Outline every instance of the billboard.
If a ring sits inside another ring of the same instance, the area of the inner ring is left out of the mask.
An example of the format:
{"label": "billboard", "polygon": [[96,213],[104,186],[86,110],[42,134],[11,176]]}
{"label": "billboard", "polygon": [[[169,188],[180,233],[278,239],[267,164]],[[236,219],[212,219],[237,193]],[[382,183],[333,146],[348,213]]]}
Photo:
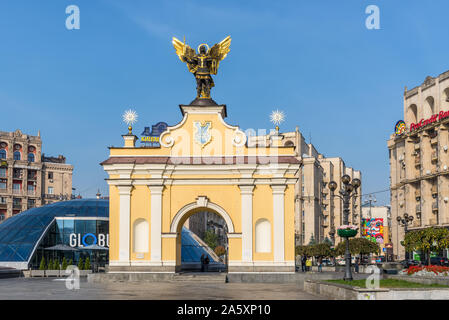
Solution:
{"label": "billboard", "polygon": [[379,244],[383,244],[384,242],[384,230],[383,219],[381,218],[373,218],[371,219],[362,219],[362,236],[373,242],[375,242]]}

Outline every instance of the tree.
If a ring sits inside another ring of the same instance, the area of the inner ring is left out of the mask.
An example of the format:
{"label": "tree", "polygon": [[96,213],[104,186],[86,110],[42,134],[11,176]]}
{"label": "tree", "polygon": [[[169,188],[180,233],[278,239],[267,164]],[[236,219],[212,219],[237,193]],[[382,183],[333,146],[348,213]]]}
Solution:
{"label": "tree", "polygon": [[43,256],[42,257],[39,268],[39,270],[46,270],[45,260]]}
{"label": "tree", "polygon": [[297,246],[295,249],[296,255],[304,256],[308,257],[312,257],[311,246]]}
{"label": "tree", "polygon": [[209,230],[205,232],[204,242],[213,250],[218,246],[218,235],[216,235],[213,231]]}
{"label": "tree", "polygon": [[78,265],[77,265],[79,270],[83,270],[84,266],[83,259],[80,257],[78,261]]}
{"label": "tree", "polygon": [[[377,254],[380,252],[380,248],[377,243],[375,243],[365,238],[353,238],[349,240],[349,250],[352,255],[366,255],[372,253]],[[346,240],[339,243],[335,249],[335,253],[339,256],[344,255],[346,247]]]}
{"label": "tree", "polygon": [[91,266],[89,257],[88,257],[85,259],[84,270],[91,270]]}
{"label": "tree", "polygon": [[316,241],[313,234],[312,234],[308,245],[311,246],[311,245],[315,245],[316,243]]}
{"label": "tree", "polygon": [[53,270],[53,260],[51,259],[49,259],[47,266],[47,270]]}
{"label": "tree", "polygon": [[324,243],[330,244],[329,245],[331,248],[333,244],[331,240],[327,237],[326,236],[323,242]]}
{"label": "tree", "polygon": [[439,251],[449,247],[449,230],[445,228],[441,227],[431,227],[426,229],[415,230],[408,232],[405,236],[403,241],[401,241],[401,245],[405,246],[406,251],[412,251],[419,250],[424,253],[426,253],[427,259],[428,264],[430,265],[430,253],[433,251]]}
{"label": "tree", "polygon": [[331,255],[332,254],[330,245],[326,243],[319,243],[308,247],[310,247],[308,252],[313,256],[317,258],[322,257],[320,258],[330,257]]}
{"label": "tree", "polygon": [[214,252],[218,255],[216,256],[221,256],[225,254],[226,252],[225,248],[222,246],[217,246],[214,250]]}
{"label": "tree", "polygon": [[73,265],[73,259],[70,259],[68,263],[68,265]]}
{"label": "tree", "polygon": [[62,270],[66,270],[68,265],[66,258],[64,257],[62,261]]}

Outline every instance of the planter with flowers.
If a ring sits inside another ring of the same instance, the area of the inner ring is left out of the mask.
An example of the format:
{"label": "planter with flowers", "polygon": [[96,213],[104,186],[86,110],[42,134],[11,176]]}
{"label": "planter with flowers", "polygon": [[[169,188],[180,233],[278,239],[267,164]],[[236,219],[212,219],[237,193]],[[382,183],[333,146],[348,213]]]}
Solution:
{"label": "planter with flowers", "polygon": [[358,227],[353,225],[341,225],[341,226],[337,228],[337,234],[341,237],[347,238],[354,237],[357,235]]}

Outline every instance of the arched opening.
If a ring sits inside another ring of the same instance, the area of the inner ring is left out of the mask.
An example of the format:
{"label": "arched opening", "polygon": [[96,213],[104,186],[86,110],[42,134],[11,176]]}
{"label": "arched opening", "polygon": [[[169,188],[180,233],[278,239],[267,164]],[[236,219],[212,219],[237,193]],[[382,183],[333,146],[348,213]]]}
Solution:
{"label": "arched opening", "polygon": [[[205,206],[198,206],[197,203],[193,203],[180,210],[174,218],[171,225],[171,231],[176,233],[176,272],[220,272],[227,271],[227,267],[229,258],[229,250],[228,233],[233,233],[234,229],[233,224],[228,214],[220,207],[210,203]],[[206,263],[206,256],[210,262]]]}
{"label": "arched opening", "polygon": [[[447,108],[449,105],[449,88],[446,88],[444,91],[443,97],[444,97],[443,101],[443,105]],[[448,111],[446,109],[444,111]]]}
{"label": "arched opening", "polygon": [[284,146],[289,147],[295,146],[293,145],[295,144],[291,141],[289,140],[285,142],[284,145]]}
{"label": "arched opening", "polygon": [[13,159],[16,160],[21,160],[21,152],[19,151],[15,151],[13,154]]}
{"label": "arched opening", "polygon": [[260,219],[256,222],[255,227],[255,251],[258,253],[267,253],[271,252],[271,226],[270,222],[266,219]]}
{"label": "arched opening", "polygon": [[406,121],[409,126],[412,123],[417,123],[417,107],[414,103],[407,108],[407,117]]}
{"label": "arched opening", "polygon": [[150,232],[149,225],[148,221],[142,218],[139,218],[134,222],[133,227],[133,252],[138,253],[148,253],[149,251],[149,236]]}
{"label": "arched opening", "polygon": [[428,96],[430,97],[427,97],[424,103],[423,110],[423,118],[426,119],[430,118],[435,112],[434,99],[432,96]]}
{"label": "arched opening", "polygon": [[2,149],[0,151],[0,159],[5,159],[7,158],[7,154],[6,150]]}

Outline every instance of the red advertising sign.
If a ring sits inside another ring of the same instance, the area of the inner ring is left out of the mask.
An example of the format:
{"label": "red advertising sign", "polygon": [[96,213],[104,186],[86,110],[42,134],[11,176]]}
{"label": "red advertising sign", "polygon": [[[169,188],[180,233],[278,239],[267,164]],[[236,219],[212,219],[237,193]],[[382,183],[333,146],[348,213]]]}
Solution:
{"label": "red advertising sign", "polygon": [[411,123],[410,128],[410,132],[412,132],[426,126],[438,121],[440,121],[444,119],[449,117],[449,111],[442,111],[438,114],[435,114],[430,117],[431,118],[425,119],[421,119],[420,122],[416,123]]}

